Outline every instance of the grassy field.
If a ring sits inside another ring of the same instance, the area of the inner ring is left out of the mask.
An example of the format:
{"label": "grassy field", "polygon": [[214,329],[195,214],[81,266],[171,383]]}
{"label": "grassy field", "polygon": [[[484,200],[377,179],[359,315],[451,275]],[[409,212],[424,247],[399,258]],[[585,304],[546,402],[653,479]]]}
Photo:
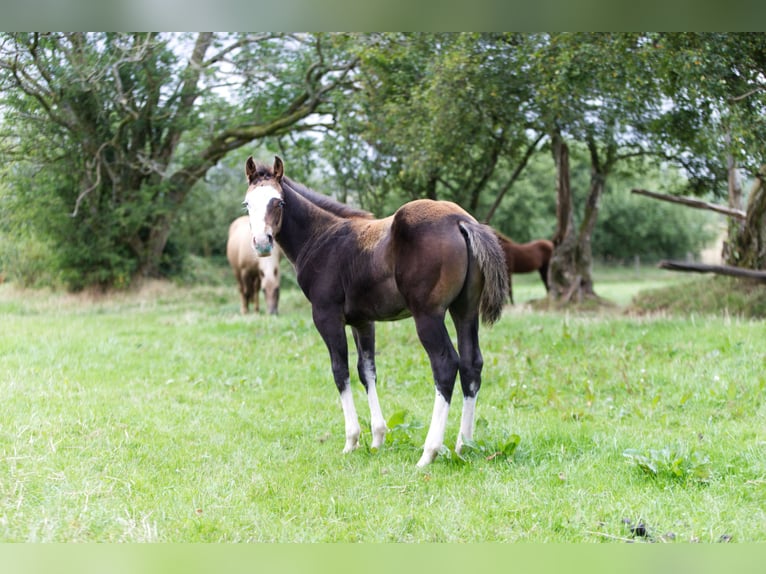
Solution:
{"label": "grassy field", "polygon": [[[183,287],[154,283],[137,292],[104,297],[21,290],[0,284],[0,541],[7,542],[427,541],[698,542],[766,541],[766,356],[764,323],[729,317],[628,316],[618,309],[598,314],[535,312],[520,303],[544,295],[538,279],[524,275],[513,282],[516,302],[495,327],[481,329],[485,366],[475,441],[460,457],[447,450],[425,471],[416,468],[434,397],[428,364],[410,321],[378,324],[379,395],[391,429],[384,449],[370,451],[368,430],[358,451],[343,456],[343,419],[325,348],[311,323],[309,306],[296,289],[284,289],[280,317],[240,316],[234,285]],[[668,272],[628,272],[600,274],[596,291],[624,307],[637,292],[679,280]],[[448,447],[455,444],[460,401],[457,397],[447,432]],[[361,386],[354,380],[358,411],[366,426],[367,410]]]}

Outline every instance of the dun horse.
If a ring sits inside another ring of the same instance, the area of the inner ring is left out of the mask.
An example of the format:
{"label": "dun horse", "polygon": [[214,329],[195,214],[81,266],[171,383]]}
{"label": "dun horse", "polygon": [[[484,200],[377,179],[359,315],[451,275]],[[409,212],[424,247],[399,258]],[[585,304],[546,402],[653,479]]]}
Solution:
{"label": "dun horse", "polygon": [[509,291],[511,302],[513,302],[511,279],[512,275],[518,273],[526,273],[538,271],[547,292],[549,290],[548,275],[548,269],[554,246],[551,241],[544,239],[536,240],[521,244],[513,242],[510,238],[495,230],[501,246],[505,254],[509,279]]}
{"label": "dun horse", "polygon": [[[346,326],[350,326],[358,353],[357,371],[367,395],[371,418],[372,448],[382,446],[387,430],[376,392],[375,341],[375,321],[413,317],[419,338],[429,357],[436,390],[433,414],[418,467],[432,463],[442,446],[454,385],[459,372],[464,401],[456,450],[473,437],[475,402],[480,388],[483,361],[479,346],[479,318],[489,325],[500,318],[509,287],[504,255],[491,228],[481,224],[455,203],[418,200],[407,203],[386,219],[375,219],[367,212],[358,210],[312,191],[285,176],[282,159],[276,157],[272,168],[256,165],[251,156],[245,165],[248,187],[244,203],[249,214],[253,247],[263,257],[273,252],[275,240],[295,268],[298,283],[311,304],[314,324],[327,346],[345,420],[345,453],[356,449],[361,432],[350,387]],[[448,311],[455,325],[458,350],[454,348],[444,321]]]}
{"label": "dun horse", "polygon": [[280,251],[276,247],[268,257],[258,257],[253,248],[248,216],[244,215],[231,222],[227,244],[227,257],[237,280],[241,297],[241,312],[247,315],[251,301],[255,312],[259,312],[260,308],[259,299],[259,290],[263,290],[268,312],[274,315],[278,313],[278,309],[280,282],[279,261]]}

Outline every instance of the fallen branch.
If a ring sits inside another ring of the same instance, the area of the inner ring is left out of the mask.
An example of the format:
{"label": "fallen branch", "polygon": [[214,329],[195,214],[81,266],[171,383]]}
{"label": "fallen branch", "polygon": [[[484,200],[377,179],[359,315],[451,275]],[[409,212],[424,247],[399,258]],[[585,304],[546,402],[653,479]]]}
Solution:
{"label": "fallen branch", "polygon": [[657,193],[642,189],[632,189],[631,193],[642,195],[652,198],[673,203],[676,203],[700,209],[706,209],[732,217],[744,221],[746,218],[746,212],[741,210],[692,198],[675,196]]}
{"label": "fallen branch", "polygon": [[684,271],[704,273],[711,273],[730,276],[749,278],[762,282],[766,282],[766,271],[761,271],[724,265],[714,265],[676,261],[663,260],[658,265],[659,268],[678,271]]}

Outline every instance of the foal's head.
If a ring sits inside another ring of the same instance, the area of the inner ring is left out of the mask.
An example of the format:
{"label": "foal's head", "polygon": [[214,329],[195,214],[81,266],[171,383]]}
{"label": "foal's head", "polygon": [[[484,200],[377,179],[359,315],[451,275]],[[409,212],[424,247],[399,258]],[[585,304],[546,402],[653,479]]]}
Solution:
{"label": "foal's head", "polygon": [[276,155],[273,168],[257,165],[251,156],[247,160],[245,168],[248,185],[244,203],[247,209],[252,236],[253,247],[259,256],[269,256],[274,246],[274,236],[278,233],[281,226],[284,198],[281,184],[284,173],[284,167],[281,159]]}

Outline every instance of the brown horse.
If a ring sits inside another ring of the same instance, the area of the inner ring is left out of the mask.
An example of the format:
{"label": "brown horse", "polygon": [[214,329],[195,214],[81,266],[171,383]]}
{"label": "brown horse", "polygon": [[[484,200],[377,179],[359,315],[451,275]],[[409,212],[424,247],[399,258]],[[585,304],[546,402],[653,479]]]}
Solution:
{"label": "brown horse", "polygon": [[248,216],[244,215],[231,222],[227,244],[227,257],[238,283],[241,299],[241,314],[247,314],[252,301],[255,313],[260,311],[259,290],[263,290],[266,303],[269,314],[276,315],[278,311],[280,280],[279,262],[280,252],[278,248],[274,249],[269,257],[258,257],[253,248]]}
{"label": "brown horse", "polygon": [[496,235],[505,254],[508,273],[510,298],[513,303],[511,278],[512,274],[538,271],[547,292],[549,290],[548,275],[549,264],[554,247],[552,241],[541,239],[522,244],[516,243],[495,229]]}
{"label": "brown horse", "polygon": [[[434,410],[418,467],[432,463],[442,446],[453,389],[458,372],[464,397],[460,429],[455,449],[459,451],[464,442],[473,438],[475,401],[480,387],[483,361],[479,346],[479,318],[491,324],[500,318],[508,289],[505,257],[494,233],[454,203],[420,200],[407,203],[386,219],[374,219],[370,213],[353,208],[312,191],[286,177],[282,160],[277,156],[272,167],[256,165],[251,156],[245,165],[248,187],[244,203],[249,213],[253,246],[262,257],[271,254],[275,240],[295,268],[298,283],[311,304],[314,323],[328,349],[345,419],[345,453],[357,448],[361,432],[350,387],[346,326],[350,326],[358,353],[357,371],[367,394],[371,417],[372,449],[383,445],[387,429],[376,393],[375,343],[375,321],[413,317],[419,338],[429,357],[436,390]],[[454,348],[444,321],[448,311],[456,328],[458,351]]]}

